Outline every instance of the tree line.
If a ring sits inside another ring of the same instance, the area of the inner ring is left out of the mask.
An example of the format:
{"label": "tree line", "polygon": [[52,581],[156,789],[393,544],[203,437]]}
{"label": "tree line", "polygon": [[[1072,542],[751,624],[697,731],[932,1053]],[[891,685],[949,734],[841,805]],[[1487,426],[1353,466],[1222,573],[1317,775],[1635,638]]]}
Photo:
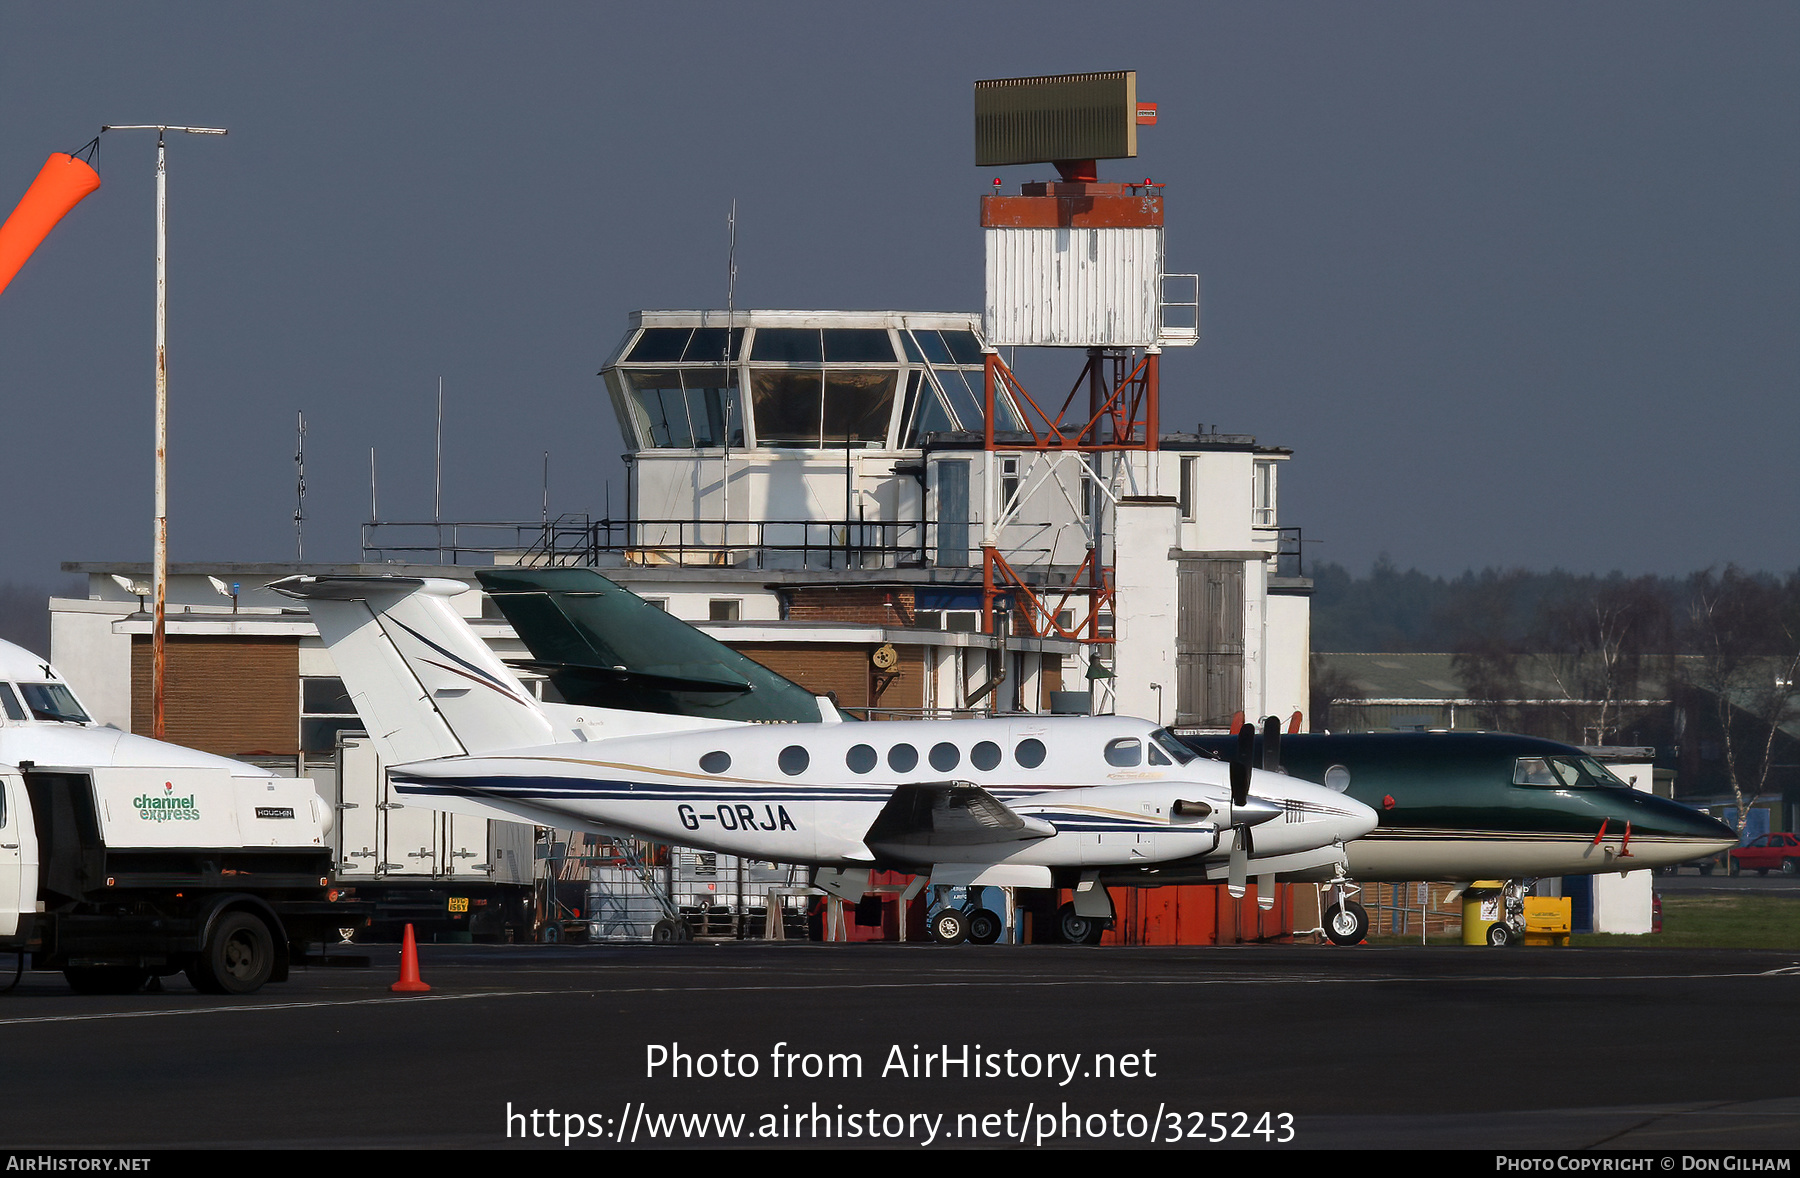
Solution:
{"label": "tree line", "polygon": [[1548,709],[1523,703],[1526,664],[1535,683],[1549,680],[1555,697],[1579,706],[1581,731],[1600,744],[1615,740],[1634,700],[1653,690],[1673,704],[1672,738],[1706,743],[1743,815],[1748,804],[1782,784],[1775,779],[1784,726],[1800,720],[1800,570],[1781,574],[1747,571],[1734,565],[1678,577],[1597,575],[1488,569],[1448,579],[1398,569],[1383,556],[1363,579],[1334,564],[1314,565],[1313,625],[1316,699],[1354,698],[1355,688],[1330,666],[1330,651],[1449,653],[1466,698],[1487,702],[1484,725],[1510,731],[1559,726],[1566,730],[1533,732],[1566,740],[1572,708]]}

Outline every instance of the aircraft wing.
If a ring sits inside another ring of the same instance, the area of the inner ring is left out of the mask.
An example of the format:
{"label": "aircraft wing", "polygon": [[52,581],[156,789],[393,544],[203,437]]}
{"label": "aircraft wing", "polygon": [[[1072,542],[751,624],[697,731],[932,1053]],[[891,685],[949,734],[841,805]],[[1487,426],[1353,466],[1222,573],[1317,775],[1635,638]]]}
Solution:
{"label": "aircraft wing", "polygon": [[877,853],[929,847],[969,847],[1029,841],[1054,836],[1058,830],[1047,822],[1019,814],[984,789],[967,782],[911,783],[896,788],[863,839]]}

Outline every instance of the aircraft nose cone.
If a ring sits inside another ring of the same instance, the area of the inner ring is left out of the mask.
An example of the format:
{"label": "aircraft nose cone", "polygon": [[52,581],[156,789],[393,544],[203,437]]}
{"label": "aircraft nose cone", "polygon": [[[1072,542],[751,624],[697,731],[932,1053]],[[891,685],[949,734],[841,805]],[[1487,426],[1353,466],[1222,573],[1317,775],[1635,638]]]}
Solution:
{"label": "aircraft nose cone", "polygon": [[1360,838],[1374,830],[1379,825],[1379,815],[1372,807],[1345,794],[1327,790],[1323,791],[1330,800],[1325,803],[1341,814],[1334,817],[1342,830],[1338,837],[1345,842]]}

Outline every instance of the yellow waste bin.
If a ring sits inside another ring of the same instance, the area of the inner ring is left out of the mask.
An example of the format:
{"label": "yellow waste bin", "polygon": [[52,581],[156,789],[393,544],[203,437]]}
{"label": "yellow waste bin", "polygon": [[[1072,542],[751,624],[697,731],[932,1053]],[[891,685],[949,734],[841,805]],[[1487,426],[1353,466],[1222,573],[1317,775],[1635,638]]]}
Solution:
{"label": "yellow waste bin", "polygon": [[[1510,943],[1510,929],[1505,924],[1504,881],[1476,881],[1466,888],[1462,896],[1463,924],[1462,940],[1464,944],[1473,946]],[[1497,925],[1504,931],[1498,934],[1491,932]]]}

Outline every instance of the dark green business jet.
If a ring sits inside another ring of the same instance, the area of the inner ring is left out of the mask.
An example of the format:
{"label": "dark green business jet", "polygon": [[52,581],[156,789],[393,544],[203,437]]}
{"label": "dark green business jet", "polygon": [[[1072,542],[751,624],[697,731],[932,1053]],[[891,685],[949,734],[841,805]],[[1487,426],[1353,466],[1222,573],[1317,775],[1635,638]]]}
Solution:
{"label": "dark green business jet", "polygon": [[[1655,868],[1680,863],[1737,845],[1729,826],[1692,808],[1630,787],[1582,749],[1545,739],[1497,733],[1403,732],[1358,734],[1298,734],[1279,738],[1278,757],[1283,772],[1347,794],[1377,810],[1379,827],[1348,847],[1351,875],[1365,882],[1511,880]],[[1238,740],[1229,736],[1194,736],[1183,738],[1201,752],[1228,760]]]}

